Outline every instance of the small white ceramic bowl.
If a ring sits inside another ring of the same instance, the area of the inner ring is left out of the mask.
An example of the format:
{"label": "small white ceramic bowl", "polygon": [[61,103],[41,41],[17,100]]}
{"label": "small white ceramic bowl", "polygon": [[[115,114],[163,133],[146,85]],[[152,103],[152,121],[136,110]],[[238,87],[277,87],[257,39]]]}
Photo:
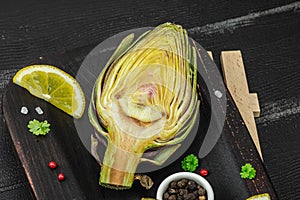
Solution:
{"label": "small white ceramic bowl", "polygon": [[162,182],[159,186],[159,187],[157,191],[156,198],[158,200],[163,200],[163,195],[164,193],[167,189],[169,185],[172,181],[176,181],[181,179],[184,178],[189,179],[194,181],[205,189],[206,189],[207,195],[207,200],[214,200],[214,193],[212,188],[210,184],[206,179],[195,173],[187,172],[179,172],[169,176],[165,179]]}

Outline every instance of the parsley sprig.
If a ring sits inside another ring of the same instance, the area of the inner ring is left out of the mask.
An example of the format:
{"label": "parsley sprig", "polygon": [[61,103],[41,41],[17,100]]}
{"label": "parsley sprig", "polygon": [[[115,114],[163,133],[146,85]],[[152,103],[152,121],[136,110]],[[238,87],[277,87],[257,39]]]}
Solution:
{"label": "parsley sprig", "polygon": [[250,163],[247,163],[241,167],[241,171],[240,174],[241,178],[246,179],[251,179],[255,178],[256,174],[256,170],[254,168]]}
{"label": "parsley sprig", "polygon": [[182,160],[181,165],[182,169],[186,171],[194,172],[198,166],[198,158],[193,154],[191,154],[187,156]]}
{"label": "parsley sprig", "polygon": [[30,121],[29,120],[28,126],[26,127],[28,127],[30,132],[31,132],[35,135],[46,135],[50,130],[50,125],[47,120],[45,120],[42,122],[39,121],[35,119],[34,119]]}

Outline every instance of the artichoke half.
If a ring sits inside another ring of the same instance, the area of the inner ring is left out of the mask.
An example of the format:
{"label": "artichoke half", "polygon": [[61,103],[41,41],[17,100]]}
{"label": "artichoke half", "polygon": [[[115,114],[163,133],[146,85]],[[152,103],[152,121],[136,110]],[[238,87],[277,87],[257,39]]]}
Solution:
{"label": "artichoke half", "polygon": [[[100,74],[94,86],[89,109],[89,118],[97,133],[105,137],[107,141],[107,146],[102,163],[99,183],[103,186],[118,189],[131,188],[134,178],[134,174],[139,163],[145,161],[160,165],[180,146],[180,142],[188,135],[196,121],[200,102],[196,91],[197,79],[197,62],[195,49],[190,43],[186,30],[179,25],[168,23],[164,23],[145,33],[135,41],[133,33],[124,38]],[[142,157],[146,150],[164,148],[153,160]]]}

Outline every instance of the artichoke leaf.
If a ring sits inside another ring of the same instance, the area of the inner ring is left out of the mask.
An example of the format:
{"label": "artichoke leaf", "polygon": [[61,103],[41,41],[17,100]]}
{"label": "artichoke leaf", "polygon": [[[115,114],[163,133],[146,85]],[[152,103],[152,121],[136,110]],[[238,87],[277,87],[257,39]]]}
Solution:
{"label": "artichoke leaf", "polygon": [[147,162],[157,165],[162,165],[181,145],[182,144],[175,144],[177,145],[173,145],[169,147],[165,147],[161,152],[152,159],[147,158],[143,158],[143,156],[140,160],[140,162]]}
{"label": "artichoke leaf", "polygon": [[97,151],[98,145],[99,143],[96,137],[92,134],[91,135],[91,151],[92,155],[97,161],[100,165],[102,165],[101,162],[100,157]]}
{"label": "artichoke leaf", "polygon": [[[193,127],[192,125],[195,123],[197,116],[199,112],[198,109],[197,110],[196,108],[196,112],[190,120],[188,124],[175,135],[180,135],[183,131],[183,134],[182,135],[178,137],[174,137],[174,138],[170,140],[169,137],[170,133],[165,136],[166,137],[161,137],[155,141],[155,146],[168,145],[173,145],[178,143],[184,140],[188,135],[192,129]],[[198,108],[200,104],[200,101],[197,102],[197,107]]]}
{"label": "artichoke leaf", "polygon": [[107,65],[108,66],[121,55],[127,51],[133,42],[134,36],[133,32],[132,34],[130,34],[123,39],[112,55],[108,61],[105,67],[105,69]]}
{"label": "artichoke leaf", "polygon": [[107,132],[103,130],[103,129],[99,123],[98,121],[98,117],[96,116],[94,100],[94,93],[92,93],[91,101],[88,109],[88,114],[90,123],[93,125],[94,129],[106,138],[110,137],[109,136]]}

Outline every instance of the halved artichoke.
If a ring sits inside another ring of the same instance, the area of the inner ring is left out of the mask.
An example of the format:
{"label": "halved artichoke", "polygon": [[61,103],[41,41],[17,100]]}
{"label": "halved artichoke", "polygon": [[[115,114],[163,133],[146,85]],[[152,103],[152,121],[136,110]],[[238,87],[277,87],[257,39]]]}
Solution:
{"label": "halved artichoke", "polygon": [[[196,90],[197,78],[197,65],[195,48],[190,43],[187,33],[181,26],[170,23],[165,23],[145,33],[134,42],[134,34],[129,34],[120,44],[100,74],[94,86],[89,109],[89,117],[90,121],[98,133],[105,137],[107,141],[107,146],[102,165],[99,184],[104,186],[119,189],[131,188],[134,178],[134,174],[139,163],[145,161],[160,165],[180,146],[180,142],[188,135],[194,124],[199,110],[199,101]],[[143,154],[148,149],[164,147],[162,151],[152,159],[143,158]]]}

